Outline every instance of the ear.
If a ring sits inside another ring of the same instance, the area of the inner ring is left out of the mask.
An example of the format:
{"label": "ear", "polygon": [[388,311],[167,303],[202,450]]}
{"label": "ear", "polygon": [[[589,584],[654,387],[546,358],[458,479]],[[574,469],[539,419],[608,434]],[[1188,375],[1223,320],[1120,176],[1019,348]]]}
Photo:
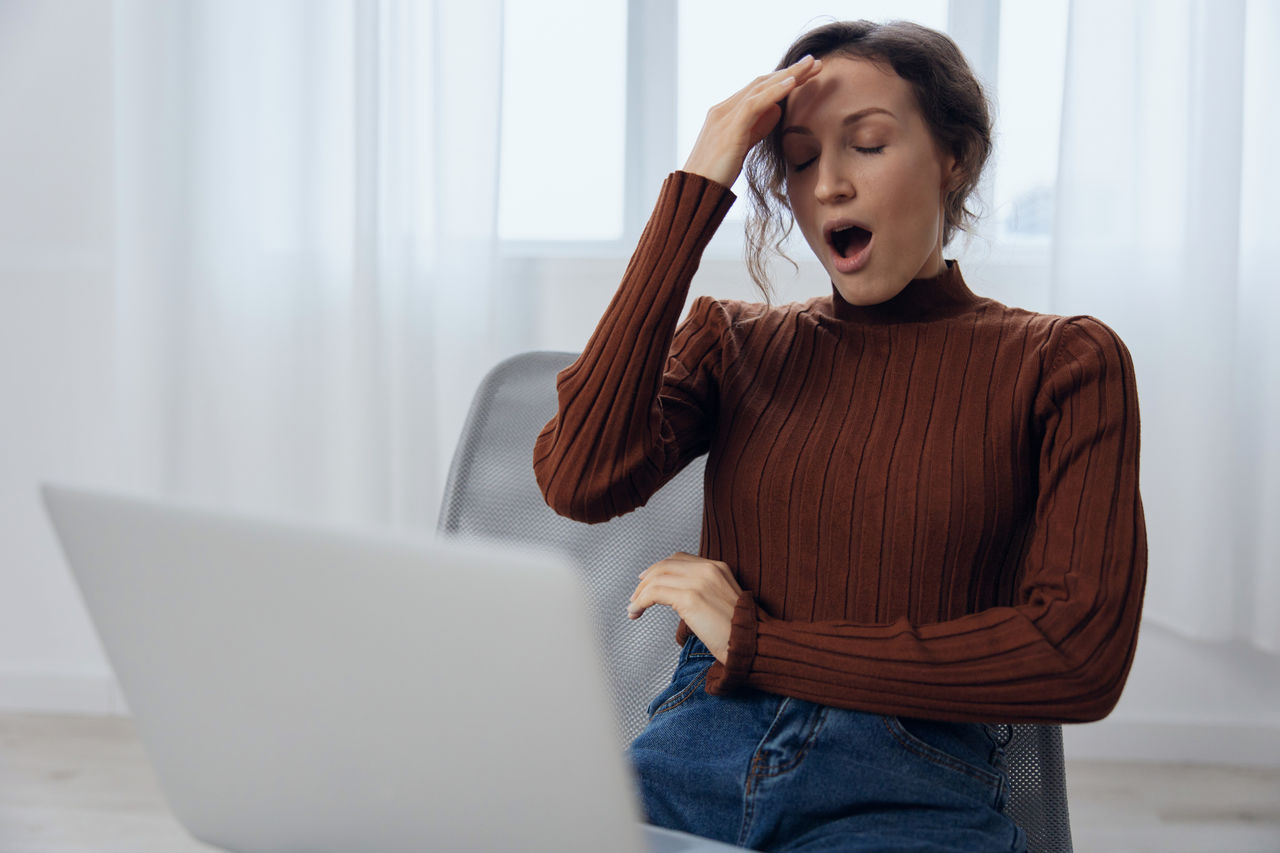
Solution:
{"label": "ear", "polygon": [[943,159],[942,184],[944,193],[949,193],[953,191],[963,184],[965,179],[964,171],[959,167],[956,158],[953,156],[949,155]]}

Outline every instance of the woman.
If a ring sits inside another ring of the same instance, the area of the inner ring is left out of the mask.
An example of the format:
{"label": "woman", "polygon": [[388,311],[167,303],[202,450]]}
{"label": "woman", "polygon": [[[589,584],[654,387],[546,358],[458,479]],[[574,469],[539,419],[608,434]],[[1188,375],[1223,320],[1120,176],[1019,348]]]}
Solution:
{"label": "woman", "polygon": [[[691,459],[708,452],[700,554],[677,554],[643,571],[628,610],[633,619],[658,604],[678,611],[680,659],[672,681],[650,704],[650,723],[629,748],[648,818],[653,823],[763,850],[987,851],[1024,850],[1026,836],[1001,812],[1008,795],[1001,722],[1086,722],[1106,717],[1119,698],[1135,649],[1146,571],[1145,530],[1138,487],[1138,411],[1130,355],[1114,333],[1097,319],[1036,314],[974,295],[942,249],[968,216],[965,205],[990,151],[990,123],[982,90],[950,38],[916,24],[856,22],[826,25],[799,38],[777,68],[712,109],[684,169],[669,176],[622,283],[581,357],[558,376],[559,412],[538,438],[533,462],[546,499],[558,512],[586,521],[600,521],[636,508]],[[788,211],[831,278],[831,294],[781,306],[699,298],[676,328],[700,254],[734,199],[730,190],[749,154],[755,217],[749,224],[751,275],[764,287],[763,252]]]}

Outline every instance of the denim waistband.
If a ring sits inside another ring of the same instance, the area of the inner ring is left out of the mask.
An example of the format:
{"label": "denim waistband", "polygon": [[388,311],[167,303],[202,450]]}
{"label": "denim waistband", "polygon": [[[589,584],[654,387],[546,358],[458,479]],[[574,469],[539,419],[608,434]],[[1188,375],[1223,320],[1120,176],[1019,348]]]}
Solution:
{"label": "denim waistband", "polygon": [[[691,633],[681,649],[678,661],[678,666],[686,664],[689,660],[705,658],[714,660],[714,656],[703,642],[696,634]],[[996,745],[1002,748],[1006,747],[1012,739],[1013,733],[1012,725],[1008,724],[981,722],[976,724],[983,726]]]}

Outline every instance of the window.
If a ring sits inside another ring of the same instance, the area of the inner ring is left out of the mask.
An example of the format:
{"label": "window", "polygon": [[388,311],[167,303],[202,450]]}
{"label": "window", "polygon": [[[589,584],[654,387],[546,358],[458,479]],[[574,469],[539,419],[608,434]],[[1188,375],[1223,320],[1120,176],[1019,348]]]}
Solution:
{"label": "window", "polygon": [[625,140],[627,13],[626,0],[506,0],[504,14],[504,50],[499,235],[503,241],[607,241],[622,238]]}
{"label": "window", "polygon": [[[1037,3],[963,2],[941,0],[846,0],[840,3],[758,0],[506,0],[506,14],[501,196],[499,230],[507,254],[626,255],[634,246],[665,175],[682,165],[693,145],[709,107],[776,65],[787,45],[802,32],[832,18],[908,19],[953,33],[986,83],[995,106],[996,146],[984,186],[983,235],[995,245],[1046,246],[1051,227],[1068,0],[1043,0]],[[722,228],[708,252],[724,256],[740,254],[740,228]],[[728,221],[741,223],[747,208],[742,180]]]}
{"label": "window", "polygon": [[[931,0],[827,3],[803,2],[780,3],[770,0],[680,0],[679,5],[679,57],[676,150],[673,156],[682,164],[695,143],[709,107],[733,94],[755,77],[775,69],[788,45],[805,31],[834,20],[866,18],[873,20],[908,19],[935,29],[946,30],[948,0]],[[741,201],[731,209],[728,220],[745,220],[747,185],[742,178],[732,188]],[[731,51],[713,49],[715,44],[733,44]]]}
{"label": "window", "polygon": [[1064,75],[1068,0],[1041,0],[1035,3],[1004,3],[1001,7],[996,123],[996,147],[990,167],[996,177],[991,213],[997,242],[1047,242],[1051,234]]}

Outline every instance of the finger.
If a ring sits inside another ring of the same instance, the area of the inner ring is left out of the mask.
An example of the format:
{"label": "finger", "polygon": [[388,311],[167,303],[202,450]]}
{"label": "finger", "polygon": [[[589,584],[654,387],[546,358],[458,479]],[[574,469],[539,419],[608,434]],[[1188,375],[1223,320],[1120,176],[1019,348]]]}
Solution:
{"label": "finger", "polygon": [[637,575],[641,582],[639,586],[643,586],[644,581],[654,579],[660,576],[668,576],[674,574],[684,574],[695,569],[696,564],[708,562],[703,558],[684,552],[676,552],[675,554],[650,566]]}
{"label": "finger", "polygon": [[657,600],[654,589],[649,589],[637,596],[633,601],[629,602],[626,611],[629,618],[636,619],[640,617],[651,606],[663,603]]}
{"label": "finger", "polygon": [[800,86],[814,77],[821,71],[821,60],[814,60],[811,64],[798,63],[776,72],[774,78],[747,95],[748,99],[755,101],[766,99],[771,103],[778,104],[784,99],[789,91]]}
{"label": "finger", "polygon": [[652,575],[644,579],[637,587],[632,597],[632,601],[638,598],[646,589],[656,584],[662,584],[677,588],[694,588],[701,585],[702,579],[693,574],[686,572],[669,572]]}
{"label": "finger", "polygon": [[628,611],[634,606],[652,598],[657,590],[663,590],[666,595],[684,595],[686,603],[695,600],[716,602],[718,607],[735,601],[741,592],[741,588],[731,575],[724,575],[722,565],[712,561],[701,561],[701,566],[691,569],[679,569],[656,572],[643,579],[633,592],[629,600]]}
{"label": "finger", "polygon": [[[667,559],[649,568],[656,570],[665,564],[669,567],[673,564],[704,563],[711,565],[715,568],[719,576],[731,582],[737,583],[728,564],[722,561],[714,560],[681,551],[677,552]],[[639,575],[642,579],[652,573],[647,569]]]}
{"label": "finger", "polygon": [[808,68],[821,62],[821,60],[815,58],[811,55],[806,54],[798,60],[785,68],[779,70],[782,72],[807,70]]}
{"label": "finger", "polygon": [[692,594],[688,589],[666,584],[652,585],[633,601],[628,604],[627,611],[628,616],[633,619],[639,618],[650,607],[656,605],[663,605],[673,607],[679,614],[682,608],[687,609],[691,601]]}
{"label": "finger", "polygon": [[649,607],[663,603],[656,600],[654,596],[653,590],[647,591],[636,600],[629,603],[626,611],[629,618],[636,619],[643,615]]}
{"label": "finger", "polygon": [[673,588],[692,589],[699,585],[699,580],[686,571],[674,570],[659,570],[645,576],[640,582],[629,598],[633,602],[638,600],[656,584],[663,584]]}
{"label": "finger", "polygon": [[807,55],[794,63],[774,72],[770,75],[766,75],[764,79],[771,83],[776,83],[791,79],[802,81],[818,73],[822,65],[822,61]]}
{"label": "finger", "polygon": [[721,561],[713,561],[713,564],[716,568],[721,578],[732,587],[738,588],[737,580],[728,564]]}
{"label": "finger", "polygon": [[685,552],[676,552],[672,556],[652,565],[639,573],[638,577],[641,581],[665,574],[696,572],[699,565],[708,565],[715,576],[736,585],[736,580],[728,564],[721,561],[713,560]]}
{"label": "finger", "polygon": [[793,89],[809,78],[801,79],[793,75],[785,77],[769,86],[753,93],[747,97],[746,101],[754,112],[762,112],[769,107],[779,105]]}
{"label": "finger", "polygon": [[654,573],[666,560],[663,560],[651,565],[640,572],[637,577],[642,579]]}
{"label": "finger", "polygon": [[659,570],[664,568],[668,568],[675,564],[684,563],[690,560],[695,560],[702,559],[685,552],[676,552],[670,556],[651,565],[639,573],[638,577],[643,578],[650,575]]}
{"label": "finger", "polygon": [[810,56],[806,56],[792,65],[758,77],[723,104],[728,105],[736,101],[755,96],[762,92],[768,93],[783,89],[807,79],[821,69],[821,61]]}
{"label": "finger", "polygon": [[749,88],[753,85],[768,82],[799,70],[804,69],[813,64],[814,60],[811,56],[807,55],[790,65],[759,75],[745,88]]}

